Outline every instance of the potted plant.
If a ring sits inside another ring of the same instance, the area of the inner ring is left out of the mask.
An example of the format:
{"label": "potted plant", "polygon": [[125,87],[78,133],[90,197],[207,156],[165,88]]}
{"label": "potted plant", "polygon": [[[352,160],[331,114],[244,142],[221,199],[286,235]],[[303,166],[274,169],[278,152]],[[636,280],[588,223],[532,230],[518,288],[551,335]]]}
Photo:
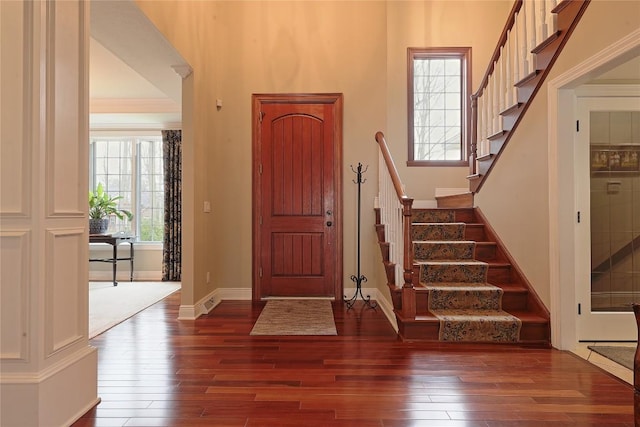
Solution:
{"label": "potted plant", "polygon": [[118,208],[117,201],[123,196],[109,196],[104,190],[103,184],[99,183],[94,191],[89,191],[89,230],[90,234],[104,234],[108,227],[110,215],[114,215],[121,219],[127,218],[128,220],[132,220],[133,216],[131,212],[127,210]]}

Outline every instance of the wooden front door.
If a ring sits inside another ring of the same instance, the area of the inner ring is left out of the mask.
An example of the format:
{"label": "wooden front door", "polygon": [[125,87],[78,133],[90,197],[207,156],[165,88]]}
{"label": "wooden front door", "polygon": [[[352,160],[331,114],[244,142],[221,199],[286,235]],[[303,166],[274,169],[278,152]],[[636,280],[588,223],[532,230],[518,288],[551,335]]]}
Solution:
{"label": "wooden front door", "polygon": [[254,286],[252,295],[255,300],[270,297],[338,297],[342,294],[341,169],[342,95],[253,95],[253,156],[254,160],[253,223]]}

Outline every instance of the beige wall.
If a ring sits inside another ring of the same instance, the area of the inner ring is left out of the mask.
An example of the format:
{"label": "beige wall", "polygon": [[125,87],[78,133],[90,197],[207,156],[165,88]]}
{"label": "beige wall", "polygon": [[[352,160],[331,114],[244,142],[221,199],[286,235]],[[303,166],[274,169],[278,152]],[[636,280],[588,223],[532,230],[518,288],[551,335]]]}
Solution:
{"label": "beige wall", "polygon": [[469,173],[468,167],[406,167],[407,155],[407,47],[425,47],[472,46],[472,91],[478,87],[484,75],[513,3],[509,1],[446,1],[388,1],[387,27],[387,56],[386,61],[388,85],[387,127],[384,131],[400,175],[407,188],[407,193],[416,200],[434,200],[435,188],[468,188],[469,184],[466,177]]}
{"label": "beige wall", "polygon": [[[185,217],[193,219],[192,257],[194,290],[193,302],[219,287],[251,288],[251,122],[250,99],[252,93],[315,92],[342,92],[345,100],[344,127],[344,284],[350,286],[355,267],[356,188],[348,165],[360,162],[370,165],[363,191],[364,206],[362,272],[382,290],[384,283],[373,227],[372,201],[377,191],[377,150],[372,138],[377,130],[384,130],[409,193],[417,199],[432,199],[435,187],[467,187],[466,168],[406,168],[406,47],[469,45],[473,48],[473,88],[479,84],[512,2],[456,1],[308,2],[150,2],[140,1],[140,7],[193,67],[193,139],[184,141],[193,151],[193,162],[184,173],[191,174],[193,199]],[[549,306],[547,116],[546,86],[540,91],[518,131],[475,200],[483,210],[544,301]],[[639,2],[593,0],[547,81],[638,27]],[[212,201],[212,214],[201,213],[204,199]],[[206,271],[211,271],[212,284],[205,284]],[[221,110],[215,109],[215,99],[224,101]],[[518,165],[518,173],[514,174],[513,164]]]}
{"label": "beige wall", "polygon": [[[343,186],[344,190],[344,285],[349,286],[356,267],[356,188],[350,166],[359,162],[369,166],[363,188],[362,273],[369,278],[368,284],[384,289],[385,280],[380,267],[380,256],[373,228],[373,200],[377,192],[377,147],[372,136],[379,130],[386,132],[407,186],[417,199],[432,199],[435,187],[466,187],[467,168],[406,169],[406,49],[410,46],[473,46],[473,83],[479,82],[511,6],[510,2],[450,1],[369,2],[351,1],[142,2],[138,4],[194,69],[194,141],[188,141],[195,149],[194,176],[194,302],[218,287],[251,288],[251,121],[250,98],[253,93],[302,93],[339,92],[344,94]],[[213,213],[199,214],[203,200],[212,201]],[[212,284],[203,283],[207,271],[212,271]],[[215,99],[223,100],[222,109],[215,109]]]}
{"label": "beige wall", "polygon": [[[550,306],[549,227],[549,183],[547,107],[547,87],[545,83],[521,122],[519,127],[476,198],[476,203],[486,215],[546,305]],[[604,49],[609,45],[640,27],[640,2],[626,1],[592,0],[580,22],[547,78],[546,83]],[[560,260],[560,269],[573,268],[573,260]],[[562,143],[573,143],[570,141],[558,141]],[[517,174],[513,165],[518,165]],[[572,216],[574,212],[563,213]],[[575,286],[571,283],[562,286]]]}
{"label": "beige wall", "polygon": [[[256,93],[321,92],[339,92],[344,94],[344,142],[343,146],[344,206],[344,283],[350,285],[349,276],[355,272],[356,188],[349,165],[361,162],[370,166],[363,189],[363,204],[371,207],[377,190],[376,175],[377,150],[372,137],[385,120],[386,98],[385,4],[381,2],[213,2],[195,3],[141,2],[140,6],[194,68],[194,141],[195,153],[194,178],[195,230],[194,253],[200,257],[194,261],[195,301],[216,287],[251,288],[251,94]],[[368,276],[380,261],[373,232],[373,211],[364,208],[362,270]],[[197,214],[203,200],[211,200],[212,214]],[[211,271],[212,282],[209,287],[202,281],[207,271]],[[215,99],[223,100],[223,107],[218,111],[215,107]],[[175,22],[182,23],[180,31],[176,31]]]}

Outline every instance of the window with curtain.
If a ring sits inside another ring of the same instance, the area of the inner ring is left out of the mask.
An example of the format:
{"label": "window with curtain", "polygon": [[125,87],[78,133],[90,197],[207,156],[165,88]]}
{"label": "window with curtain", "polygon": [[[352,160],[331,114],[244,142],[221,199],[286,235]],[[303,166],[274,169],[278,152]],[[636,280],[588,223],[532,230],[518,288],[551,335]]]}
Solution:
{"label": "window with curtain", "polygon": [[470,115],[469,108],[470,62],[471,48],[408,48],[408,137],[409,145],[408,166],[458,166],[467,165],[467,157],[469,150],[468,132]]}
{"label": "window with curtain", "polygon": [[113,196],[118,195],[122,197],[119,201],[119,208],[132,211],[134,216],[131,222],[114,217],[110,218],[109,233],[122,232],[136,235],[139,242],[163,242],[164,224],[164,181],[162,139],[160,135],[141,137],[94,137],[90,138],[89,189],[95,189],[98,183],[102,183],[106,192]]}

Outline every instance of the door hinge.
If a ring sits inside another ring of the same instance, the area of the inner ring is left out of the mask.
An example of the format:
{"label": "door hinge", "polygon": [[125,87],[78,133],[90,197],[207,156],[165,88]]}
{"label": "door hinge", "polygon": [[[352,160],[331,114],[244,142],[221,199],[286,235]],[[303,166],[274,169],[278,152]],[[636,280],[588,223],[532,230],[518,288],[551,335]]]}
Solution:
{"label": "door hinge", "polygon": [[262,111],[260,111],[259,116],[259,120],[261,124],[263,121],[263,117],[264,119],[265,113]]}
{"label": "door hinge", "polygon": [[581,213],[579,210],[577,213],[577,223],[580,223],[581,221]]}
{"label": "door hinge", "polygon": [[263,168],[262,164],[259,164],[259,174],[262,174],[263,172]]}
{"label": "door hinge", "polygon": [[259,225],[262,225],[263,223],[263,218],[261,215],[259,218]]}
{"label": "door hinge", "polygon": [[579,120],[577,120],[576,123],[576,132],[579,132],[580,130],[579,124]]}
{"label": "door hinge", "polygon": [[578,315],[581,315],[581,305],[582,304],[578,303]]}
{"label": "door hinge", "polygon": [[259,269],[259,277],[262,278],[263,276],[263,271],[261,266]]}

